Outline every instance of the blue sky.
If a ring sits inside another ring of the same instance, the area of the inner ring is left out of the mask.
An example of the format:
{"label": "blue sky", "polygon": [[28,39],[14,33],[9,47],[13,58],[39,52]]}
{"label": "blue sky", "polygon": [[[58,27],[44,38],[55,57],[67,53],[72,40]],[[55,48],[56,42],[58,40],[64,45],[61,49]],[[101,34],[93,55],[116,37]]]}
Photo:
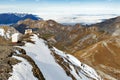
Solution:
{"label": "blue sky", "polygon": [[76,14],[120,14],[120,0],[0,0],[0,13],[12,12],[12,13],[16,12],[21,13],[19,12],[26,13],[32,13],[45,16],[58,15]]}

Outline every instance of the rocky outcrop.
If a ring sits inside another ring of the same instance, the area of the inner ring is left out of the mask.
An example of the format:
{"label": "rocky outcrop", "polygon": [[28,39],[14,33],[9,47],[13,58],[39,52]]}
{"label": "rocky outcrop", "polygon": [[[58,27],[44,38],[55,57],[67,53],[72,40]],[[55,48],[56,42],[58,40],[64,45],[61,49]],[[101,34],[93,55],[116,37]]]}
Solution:
{"label": "rocky outcrop", "polygon": [[[3,32],[0,36],[1,36],[7,40],[10,40],[12,35],[15,33],[19,33],[15,28],[8,26],[0,26],[0,29],[4,30],[3,31]],[[1,30],[0,32],[1,34]]]}
{"label": "rocky outcrop", "polygon": [[105,22],[94,24],[94,26],[99,27],[99,30],[105,31],[109,33],[110,34],[115,34],[116,30],[117,31],[116,35],[113,36],[119,36],[120,35],[118,31],[117,32],[118,28],[120,31],[120,16],[110,19],[103,21]]}
{"label": "rocky outcrop", "polygon": [[21,61],[16,60],[18,59],[12,58],[12,56],[14,53],[14,51],[12,47],[10,46],[8,46],[4,45],[5,46],[1,45],[3,46],[0,46],[0,80],[7,80],[11,75],[8,73],[12,72],[12,65],[16,64],[17,63]]}

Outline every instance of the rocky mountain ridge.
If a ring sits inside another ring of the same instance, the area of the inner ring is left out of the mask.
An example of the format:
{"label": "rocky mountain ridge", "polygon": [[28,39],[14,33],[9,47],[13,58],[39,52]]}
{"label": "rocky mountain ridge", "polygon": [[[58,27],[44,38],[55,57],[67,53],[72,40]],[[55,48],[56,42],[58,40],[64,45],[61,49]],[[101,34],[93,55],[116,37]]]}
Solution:
{"label": "rocky mountain ridge", "polygon": [[[120,23],[119,25],[120,20],[119,17],[116,17],[116,18],[104,21],[104,22],[88,26],[77,24],[72,26],[70,25],[66,25],[60,24],[52,20],[46,20],[48,21],[40,20],[34,20],[28,19],[20,21],[17,23],[13,25],[10,26],[14,28],[18,31],[23,34],[26,29],[32,29],[34,34],[35,32],[38,36],[39,37],[47,41],[48,44],[47,44],[50,49],[52,48],[52,57],[53,55],[56,61],[65,71],[68,76],[72,78],[72,80],[79,80],[80,75],[84,75],[88,74],[87,77],[88,77],[89,73],[84,72],[84,70],[82,70],[83,72],[83,74],[81,74],[81,67],[79,70],[78,68],[75,64],[69,61],[69,57],[70,58],[66,53],[70,53],[69,54],[74,56],[82,62],[85,63],[90,66],[93,67],[102,78],[104,80],[119,80],[120,78],[120,55],[119,56],[120,48],[120,34],[119,36],[120,30]],[[29,45],[34,46],[34,41],[30,41],[29,38],[30,37],[24,36],[22,41],[25,42],[32,42],[33,45],[29,44],[28,45],[28,47],[30,47]],[[56,51],[52,46],[53,46],[65,52],[64,55],[60,50]],[[73,73],[69,71],[71,70],[75,71],[72,69],[74,68],[77,73],[77,74],[73,72]],[[29,56],[33,57],[31,55],[31,54],[35,56],[31,50],[32,53],[29,54],[29,50],[28,52]],[[27,50],[26,47],[23,46],[24,50]],[[40,74],[40,72],[38,72],[34,75],[39,74]],[[56,54],[55,55],[56,52],[60,52]],[[21,59],[19,59],[23,61],[25,60]],[[41,65],[37,66],[40,67],[41,67]],[[21,52],[24,53],[24,52],[25,51]],[[45,69],[40,70],[41,71]],[[96,77],[95,80],[97,80]],[[45,49],[40,49],[43,50]],[[42,58],[40,55],[39,56]],[[79,72],[80,70],[80,74]]]}
{"label": "rocky mountain ridge", "polygon": [[[52,20],[44,21],[38,21],[28,20],[19,22],[14,26],[15,28],[20,27],[18,28],[23,27],[22,24],[25,27],[32,28],[32,29],[36,28],[36,30],[35,32],[39,33],[39,36],[47,40],[51,44],[61,50],[71,54],[78,58],[79,60],[84,62],[89,65],[94,67],[102,77],[106,80],[112,79],[115,80],[119,79],[119,74],[120,76],[119,69],[119,65],[117,64],[120,64],[119,59],[119,51],[120,53],[119,49],[120,47],[115,45],[119,45],[120,25],[120,21],[119,17],[117,17],[104,21],[104,22],[88,26],[84,26],[79,24],[77,24],[73,26],[67,25],[63,25],[56,22]],[[113,62],[108,60],[111,58],[115,61]],[[82,57],[85,53],[87,57]],[[104,58],[103,57],[104,55],[109,56]],[[106,69],[105,67],[109,67],[111,69]],[[104,67],[101,68],[101,64],[100,66],[101,63]],[[117,54],[117,57],[113,55],[113,52],[116,56]],[[115,72],[117,71],[113,71],[117,69],[119,71]],[[104,46],[110,46],[108,47],[102,47]],[[94,59],[94,62],[91,61]],[[100,51],[103,50],[103,52]],[[93,49],[92,47],[93,45]],[[91,52],[91,56],[90,54]],[[99,52],[96,52],[97,51]],[[98,60],[99,59],[101,60]]]}
{"label": "rocky mountain ridge", "polygon": [[99,27],[100,30],[104,30],[109,33],[113,35],[114,37],[114,35],[117,36],[118,35],[119,37],[120,33],[119,34],[120,26],[120,16],[114,18],[112,18],[105,21],[101,23],[98,23],[92,26],[96,26]]}

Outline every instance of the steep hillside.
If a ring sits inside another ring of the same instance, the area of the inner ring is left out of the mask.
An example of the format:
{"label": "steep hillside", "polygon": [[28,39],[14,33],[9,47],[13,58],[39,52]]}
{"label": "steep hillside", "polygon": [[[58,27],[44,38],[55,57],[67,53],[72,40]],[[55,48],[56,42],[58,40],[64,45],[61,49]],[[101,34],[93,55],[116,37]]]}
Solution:
{"label": "steep hillside", "polygon": [[[4,43],[4,45],[3,44],[2,45],[0,45],[0,80],[7,80],[11,76],[9,73],[12,72],[12,65],[16,64],[21,61],[18,60],[14,58],[12,58],[12,56],[14,52],[14,50],[12,46],[9,46]],[[5,41],[2,41],[5,42]],[[1,40],[0,41],[1,42]],[[1,39],[1,38],[0,38]]]}
{"label": "steep hillside", "polygon": [[17,33],[19,32],[14,28],[9,26],[0,26],[0,36],[4,37],[6,39],[10,39],[12,35],[12,34]]}
{"label": "steep hillside", "polygon": [[120,78],[120,37],[115,37],[105,40],[99,42],[95,44],[90,46],[85,49],[79,51],[74,54],[78,59],[88,64],[89,65],[90,65],[95,68],[100,75],[106,79],[111,80],[119,80]]}
{"label": "steep hillside", "polygon": [[113,18],[103,21],[105,22],[95,24],[94,26],[100,27],[99,28],[100,30],[105,31],[113,35],[114,36],[120,35],[120,31],[119,33],[120,29],[120,16]]}

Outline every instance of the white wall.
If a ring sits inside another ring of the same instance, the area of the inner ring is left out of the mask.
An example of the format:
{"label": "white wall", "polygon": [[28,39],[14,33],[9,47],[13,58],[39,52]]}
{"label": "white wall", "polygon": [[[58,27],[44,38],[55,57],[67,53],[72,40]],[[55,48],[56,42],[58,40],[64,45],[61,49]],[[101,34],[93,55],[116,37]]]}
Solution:
{"label": "white wall", "polygon": [[12,36],[12,42],[18,42],[20,35],[19,33],[14,33]]}

